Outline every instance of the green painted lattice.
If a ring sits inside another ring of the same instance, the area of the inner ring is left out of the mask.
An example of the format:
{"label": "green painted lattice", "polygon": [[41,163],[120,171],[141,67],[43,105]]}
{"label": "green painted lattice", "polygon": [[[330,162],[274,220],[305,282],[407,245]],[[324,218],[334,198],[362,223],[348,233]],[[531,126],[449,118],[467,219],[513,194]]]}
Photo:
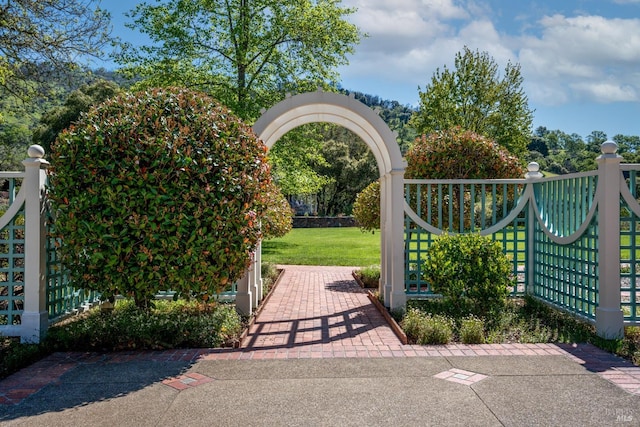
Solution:
{"label": "green painted lattice", "polygon": [[[598,218],[595,214],[590,221],[588,215],[595,201],[597,182],[596,172],[571,176],[561,177],[535,184],[535,200],[543,225],[536,221],[533,232],[534,236],[534,278],[533,289],[534,295],[566,310],[587,318],[593,320],[598,302]],[[545,233],[544,229],[557,238],[566,238],[567,241],[558,242]]]}
{"label": "green painted lattice", "polygon": [[[0,232],[0,325],[21,325],[21,317],[24,307],[24,238],[25,233],[24,220],[24,202],[19,211]],[[8,187],[8,191],[2,195],[3,212],[13,204],[16,196],[18,183],[16,178],[2,178]]]}
{"label": "green painted lattice", "polygon": [[72,313],[89,306],[99,300],[100,294],[94,291],[87,291],[75,288],[70,284],[67,272],[59,259],[57,249],[61,244],[60,240],[50,236],[54,226],[54,221],[50,214],[47,215],[46,261],[47,274],[46,278],[47,290],[46,296],[47,300],[47,309],[49,319],[53,320]]}
{"label": "green painted lattice", "polygon": [[[527,210],[523,209],[510,221],[508,217],[512,215],[524,188],[524,180],[493,180],[489,181],[471,180],[405,180],[405,201],[414,213],[432,229],[426,227],[405,213],[405,289],[408,297],[412,298],[431,295],[429,285],[423,277],[422,262],[429,247],[440,232],[457,233],[481,232],[500,242],[513,265],[512,272],[516,282],[512,290],[513,295],[523,294],[526,286],[526,260],[527,238],[525,227],[527,223]],[[502,227],[494,228],[502,222]]]}
{"label": "green painted lattice", "polygon": [[[640,242],[640,218],[632,212],[628,205],[625,201],[621,201],[622,205],[620,217],[621,253],[620,259],[621,263],[621,302],[624,318],[626,323],[640,325],[640,251],[637,246]],[[629,190],[637,202],[640,195],[640,184],[637,170],[628,170],[628,177],[626,180]]]}

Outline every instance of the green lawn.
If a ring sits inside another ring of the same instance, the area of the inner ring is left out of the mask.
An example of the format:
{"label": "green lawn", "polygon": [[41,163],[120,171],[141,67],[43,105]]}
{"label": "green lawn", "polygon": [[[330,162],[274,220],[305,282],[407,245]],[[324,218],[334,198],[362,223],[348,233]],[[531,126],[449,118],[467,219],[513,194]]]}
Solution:
{"label": "green lawn", "polygon": [[354,227],[346,228],[296,228],[282,238],[264,240],[262,248],[263,261],[279,264],[343,266],[363,267],[375,264],[380,264],[380,233],[364,233]]}

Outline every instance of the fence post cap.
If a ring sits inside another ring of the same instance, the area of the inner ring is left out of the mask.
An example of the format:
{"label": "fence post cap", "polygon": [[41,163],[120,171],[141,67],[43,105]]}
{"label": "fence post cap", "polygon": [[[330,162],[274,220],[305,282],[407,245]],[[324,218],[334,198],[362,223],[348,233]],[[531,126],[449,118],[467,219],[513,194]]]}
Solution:
{"label": "fence post cap", "polygon": [[544,176],[540,171],[540,165],[536,162],[530,162],[527,166],[527,173],[525,173],[525,178],[528,179],[539,179],[544,177]]}
{"label": "fence post cap", "polygon": [[616,142],[609,140],[601,144],[601,152],[606,155],[607,154],[614,154],[618,151],[618,146]]}
{"label": "fence post cap", "polygon": [[35,144],[31,145],[28,149],[28,156],[31,158],[37,158],[35,159],[43,158],[45,154],[45,151],[43,147],[39,145]]}
{"label": "fence post cap", "polygon": [[538,162],[530,162],[527,166],[527,170],[530,172],[539,172],[540,167]]}

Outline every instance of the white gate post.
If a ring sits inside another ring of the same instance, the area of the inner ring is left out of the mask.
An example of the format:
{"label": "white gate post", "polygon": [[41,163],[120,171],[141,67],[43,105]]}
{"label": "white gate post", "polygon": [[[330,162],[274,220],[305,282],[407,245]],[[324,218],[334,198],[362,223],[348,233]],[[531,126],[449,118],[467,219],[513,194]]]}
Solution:
{"label": "white gate post", "polygon": [[[534,293],[535,267],[535,249],[534,234],[536,218],[535,217],[534,203],[536,203],[535,192],[531,191],[531,198],[528,202],[527,244],[527,258],[525,262],[526,268],[526,286],[525,293],[531,295]],[[534,181],[543,178],[543,174],[539,170],[539,164],[536,162],[530,162],[527,167],[527,173],[524,175],[527,180],[527,186],[534,186]]]}
{"label": "white gate post", "polygon": [[252,294],[252,307],[257,307],[259,302],[258,283],[257,260],[257,253],[255,250],[251,254],[251,263],[249,269],[249,281],[250,287]]}
{"label": "white gate post", "polygon": [[256,307],[260,301],[264,298],[263,289],[263,283],[261,267],[262,265],[262,255],[261,257],[262,249],[262,240],[260,240],[257,245],[255,252],[255,263],[256,285],[256,301],[257,299]]}
{"label": "white gate post", "polygon": [[248,269],[237,283],[236,300],[236,310],[239,314],[246,315],[251,315],[253,307],[252,302],[253,302],[252,293],[249,277],[250,277],[250,269]]}
{"label": "white gate post", "polygon": [[43,157],[45,153],[43,148],[38,145],[31,145],[28,150],[29,158],[22,162],[25,167],[25,176],[22,184],[25,188],[25,202],[24,271],[24,307],[21,319],[21,342],[38,343],[45,333],[48,326],[48,314],[46,304],[46,237],[44,203],[44,195],[46,180],[46,169],[49,164]]}
{"label": "white gate post", "polygon": [[611,141],[607,141],[601,145],[602,154],[597,159],[599,172],[598,177],[598,233],[599,303],[596,309],[596,332],[600,336],[609,340],[624,337],[623,314],[621,308],[620,275],[620,165],[622,157],[616,154],[617,144]]}
{"label": "white gate post", "polygon": [[380,204],[379,208],[380,212],[381,248],[381,274],[379,286],[379,293],[382,297],[386,307],[390,306],[392,276],[391,275],[392,270],[390,256],[391,252],[390,247],[390,231],[389,227],[391,222],[389,219],[390,211],[389,205],[390,201],[389,191],[390,183],[390,178],[387,173],[379,179],[380,187]]}
{"label": "white gate post", "polygon": [[404,248],[405,241],[404,230],[404,169],[393,169],[390,174],[389,190],[387,194],[390,200],[390,217],[391,223],[388,228],[389,232],[387,238],[391,244],[387,245],[390,252],[387,256],[391,261],[391,286],[390,309],[403,308],[406,304],[406,295],[404,279],[404,263],[405,259]]}

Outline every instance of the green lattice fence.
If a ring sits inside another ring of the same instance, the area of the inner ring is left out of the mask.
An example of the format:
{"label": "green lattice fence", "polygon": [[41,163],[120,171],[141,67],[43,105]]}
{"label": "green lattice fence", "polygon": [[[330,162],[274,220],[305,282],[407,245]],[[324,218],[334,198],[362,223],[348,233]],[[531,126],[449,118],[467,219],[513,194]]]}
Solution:
{"label": "green lattice fence", "polygon": [[24,205],[24,197],[16,201],[16,196],[23,177],[22,173],[0,172],[0,184],[6,189],[0,196],[0,211],[4,214],[0,221],[7,224],[0,229],[0,325],[20,325],[24,306],[24,274],[25,270],[24,249],[25,244]]}
{"label": "green lattice fence", "polygon": [[[640,183],[638,176],[640,165],[622,164],[610,147],[601,162],[606,169],[549,178],[514,181],[451,181],[405,180],[405,289],[409,298],[431,295],[429,284],[422,279],[421,261],[434,238],[444,232],[456,233],[479,232],[501,243],[505,252],[513,261],[513,274],[519,279],[511,294],[519,295],[526,291],[551,304],[598,324],[597,313],[605,280],[607,285],[608,313],[620,304],[625,325],[640,325],[640,252],[637,247],[640,240]],[[608,215],[607,230],[616,230],[619,219],[619,236],[611,236],[603,231],[600,222],[605,209]],[[602,275],[600,263],[620,265],[620,273]],[[600,245],[619,241],[620,248],[619,257],[615,250],[603,254]],[[610,172],[607,187],[600,180],[601,175]],[[615,206],[617,192],[620,204],[618,217]],[[611,326],[602,326],[604,336]],[[616,172],[620,174],[620,185],[617,184]]]}
{"label": "green lattice fence", "polygon": [[621,267],[621,302],[625,323],[640,325],[640,251],[637,246],[640,242],[640,219],[638,205],[640,197],[640,182],[638,174],[639,165],[621,165],[625,175],[625,186],[629,191],[627,198],[623,197],[621,201],[620,221]]}
{"label": "green lattice fence", "polygon": [[436,236],[443,233],[459,233],[478,232],[500,242],[513,265],[512,272],[517,281],[512,290],[512,295],[520,295],[525,292],[526,280],[526,262],[527,240],[526,227],[528,214],[524,204],[519,203],[526,181],[522,180],[405,180],[405,288],[408,297],[412,298],[431,295],[429,284],[424,280],[422,272],[422,261],[428,248]]}
{"label": "green lattice fence", "polygon": [[539,221],[535,221],[533,230],[534,240],[533,262],[534,270],[533,295],[571,312],[593,320],[598,302],[598,233],[596,207],[597,171],[591,173],[572,175],[547,179],[535,184],[535,204]]}

